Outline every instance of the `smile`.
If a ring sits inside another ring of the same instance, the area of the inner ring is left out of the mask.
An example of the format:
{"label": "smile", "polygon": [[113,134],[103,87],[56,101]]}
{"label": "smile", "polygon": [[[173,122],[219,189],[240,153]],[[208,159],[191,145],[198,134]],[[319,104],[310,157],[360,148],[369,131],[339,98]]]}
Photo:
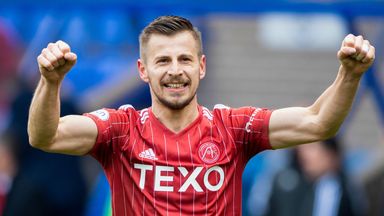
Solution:
{"label": "smile", "polygon": [[164,84],[165,87],[168,88],[178,89],[183,88],[189,85],[187,84],[189,83],[170,83],[168,84]]}

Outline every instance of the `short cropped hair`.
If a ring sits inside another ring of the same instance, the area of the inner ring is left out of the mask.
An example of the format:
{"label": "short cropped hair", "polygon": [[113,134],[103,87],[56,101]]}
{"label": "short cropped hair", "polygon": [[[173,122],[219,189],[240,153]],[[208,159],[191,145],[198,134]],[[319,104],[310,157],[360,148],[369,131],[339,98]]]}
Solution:
{"label": "short cropped hair", "polygon": [[158,34],[168,36],[172,36],[178,33],[184,32],[185,31],[190,32],[196,41],[198,46],[198,53],[199,59],[203,54],[203,48],[202,43],[201,32],[195,27],[193,25],[188,19],[178,16],[160,16],[144,28],[141,33],[139,37],[140,49],[140,54],[142,59],[144,56],[146,46],[152,34]]}
{"label": "short cropped hair", "polygon": [[340,155],[342,152],[342,147],[340,142],[341,142],[340,138],[334,137],[323,141],[322,143],[322,147],[323,146],[328,150],[335,153],[336,155]]}

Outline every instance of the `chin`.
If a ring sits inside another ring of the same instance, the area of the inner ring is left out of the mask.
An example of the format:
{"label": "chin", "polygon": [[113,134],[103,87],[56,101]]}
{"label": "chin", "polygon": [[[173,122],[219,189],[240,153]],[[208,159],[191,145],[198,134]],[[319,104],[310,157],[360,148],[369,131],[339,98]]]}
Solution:
{"label": "chin", "polygon": [[181,110],[186,107],[191,103],[194,98],[195,97],[192,97],[185,100],[179,101],[171,101],[159,98],[159,101],[165,106],[170,109],[175,110]]}
{"label": "chin", "polygon": [[190,104],[188,101],[188,103],[184,102],[169,102],[167,103],[168,102],[164,103],[163,104],[170,109],[175,110],[180,110],[184,108]]}

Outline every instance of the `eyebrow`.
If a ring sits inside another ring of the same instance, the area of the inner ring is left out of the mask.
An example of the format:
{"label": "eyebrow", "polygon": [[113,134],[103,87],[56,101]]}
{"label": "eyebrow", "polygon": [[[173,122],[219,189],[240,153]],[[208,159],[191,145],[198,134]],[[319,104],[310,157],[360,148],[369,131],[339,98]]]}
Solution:
{"label": "eyebrow", "polygon": [[165,55],[160,55],[162,56],[158,56],[154,58],[154,61],[156,61],[160,59],[171,58],[169,56]]}
{"label": "eyebrow", "polygon": [[193,55],[189,54],[183,54],[177,57],[179,58],[183,58],[187,57],[193,59]]}
{"label": "eyebrow", "polygon": [[[154,58],[154,60],[155,62],[160,59],[164,59],[171,58],[170,56],[166,55],[161,55]],[[185,57],[193,59],[193,55],[189,54],[182,54],[176,58],[179,58],[177,59],[181,58],[185,58]]]}

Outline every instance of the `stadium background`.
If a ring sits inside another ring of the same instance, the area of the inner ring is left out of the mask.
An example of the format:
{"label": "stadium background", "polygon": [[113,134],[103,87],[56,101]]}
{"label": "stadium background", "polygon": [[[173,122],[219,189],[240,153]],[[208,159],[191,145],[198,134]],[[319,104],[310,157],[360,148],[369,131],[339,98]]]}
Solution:
{"label": "stadium background", "polygon": [[[384,2],[379,0],[353,1],[318,0],[308,1],[248,1],[244,0],[230,1],[213,0],[208,2],[199,0],[181,2],[172,0],[162,1],[145,0],[140,1],[106,0],[49,1],[45,0],[26,1],[20,0],[9,1],[1,0],[0,5],[0,73],[1,77],[0,98],[0,133],[6,134],[16,115],[22,115],[11,108],[13,97],[20,91],[19,82],[32,86],[36,84],[37,69],[36,58],[42,49],[50,42],[61,39],[69,43],[78,57],[78,63],[65,81],[63,96],[71,100],[79,107],[80,113],[94,110],[100,107],[117,107],[121,104],[131,103],[137,108],[148,106],[150,102],[147,86],[139,80],[135,66],[138,55],[138,34],[145,25],[159,15],[173,14],[188,17],[203,33],[204,49],[207,56],[208,72],[198,93],[201,105],[211,108],[218,102],[234,107],[248,105],[275,108],[310,104],[334,80],[338,66],[336,53],[344,36],[348,33],[362,34],[374,44],[377,51],[375,64],[364,78],[351,114],[340,132],[345,144],[344,160],[347,173],[352,179],[362,183],[381,172],[384,166],[384,150],[383,127],[384,121],[383,72]],[[265,205],[271,179],[274,173],[285,166],[289,149],[259,154],[250,162],[244,174],[243,201],[243,215],[260,215]],[[92,158],[81,158],[81,165],[87,185],[87,206],[84,215],[107,215],[109,206],[108,188],[97,164]],[[0,143],[6,143],[6,138]]]}

